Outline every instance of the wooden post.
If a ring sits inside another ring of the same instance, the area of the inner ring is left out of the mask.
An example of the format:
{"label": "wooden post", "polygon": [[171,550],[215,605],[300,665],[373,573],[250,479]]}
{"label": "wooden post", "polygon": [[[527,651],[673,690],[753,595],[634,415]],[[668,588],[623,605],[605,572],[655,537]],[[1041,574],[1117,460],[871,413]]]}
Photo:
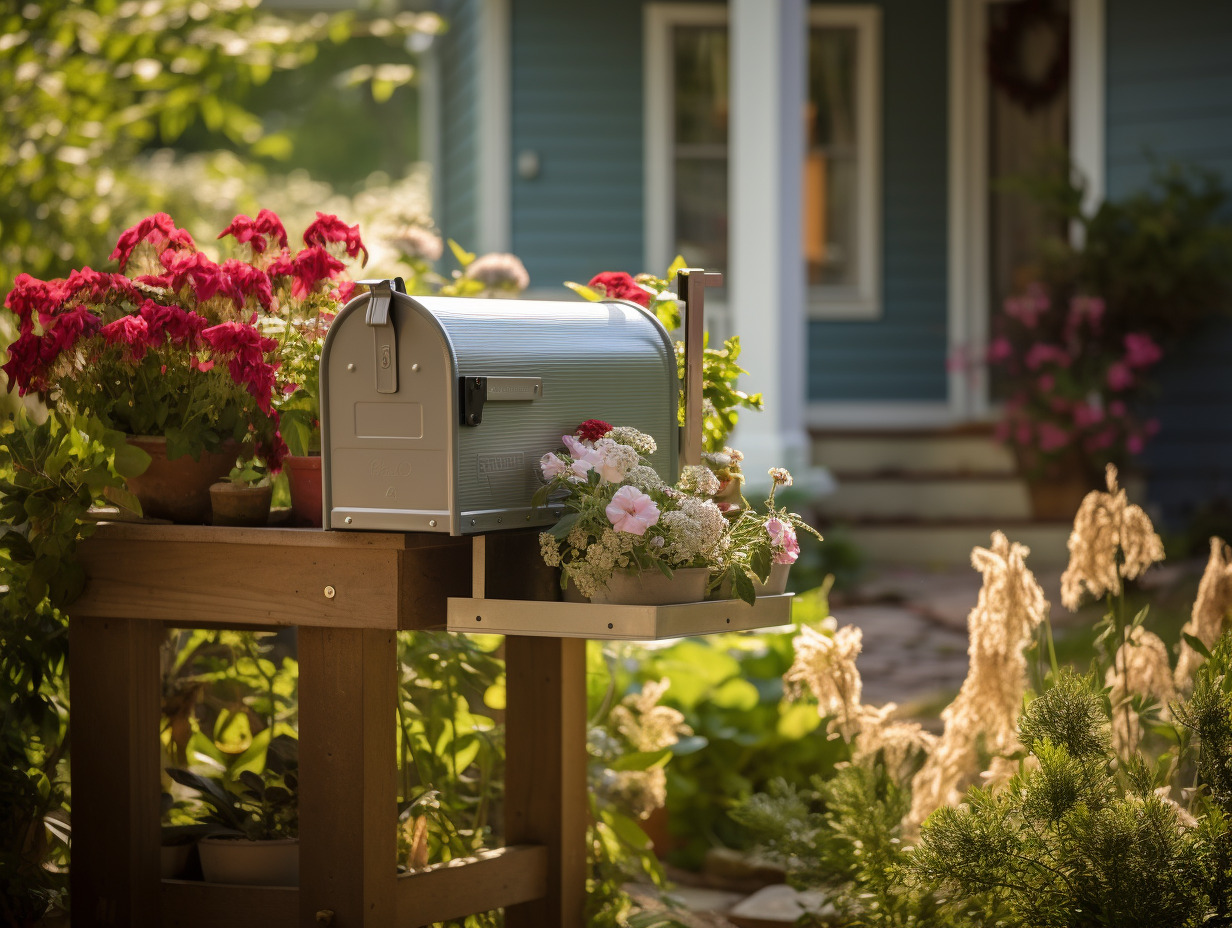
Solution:
{"label": "wooden post", "polygon": [[586,663],[585,640],[511,636],[506,639],[507,674],[505,827],[507,844],[536,843],[548,848],[547,891],[543,898],[506,908],[505,928],[582,928],[587,860],[585,841],[588,813],[586,770]]}
{"label": "wooden post", "polygon": [[163,633],[160,624],[134,619],[73,619],[69,622],[71,709],[70,729],[73,815],[71,884],[74,926],[121,926],[135,928],[159,925],[160,772],[159,767],[160,677],[159,648]]}
{"label": "wooden post", "polygon": [[383,928],[396,922],[396,732],[397,666],[395,632],[385,629],[299,628],[299,660],[300,784],[299,807],[301,851],[299,902],[300,925],[331,924],[337,928]]}

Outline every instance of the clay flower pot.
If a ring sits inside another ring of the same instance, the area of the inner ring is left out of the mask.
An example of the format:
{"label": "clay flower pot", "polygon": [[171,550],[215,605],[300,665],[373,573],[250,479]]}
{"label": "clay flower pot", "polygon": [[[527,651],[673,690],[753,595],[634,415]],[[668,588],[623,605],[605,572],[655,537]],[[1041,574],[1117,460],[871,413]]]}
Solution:
{"label": "clay flower pot", "polygon": [[201,839],[198,846],[204,880],[213,883],[283,886],[297,886],[299,881],[299,852],[298,839],[290,838],[253,841],[242,838],[213,836]]}
{"label": "clay flower pot", "polygon": [[704,601],[709,573],[708,568],[684,568],[675,570],[670,578],[656,570],[637,573],[617,572],[605,587],[599,590],[589,599],[583,598],[571,580],[565,591],[565,600],[571,602],[588,602],[596,604],[659,605]]}
{"label": "clay flower pot", "polygon": [[265,526],[268,521],[272,496],[272,486],[268,484],[261,486],[250,486],[225,480],[210,485],[210,493],[213,524],[225,526]]}
{"label": "clay flower pot", "polygon": [[283,469],[288,478],[291,498],[291,524],[306,527],[321,527],[323,514],[321,460],[321,455],[296,456],[288,455],[283,459]]}
{"label": "clay flower pot", "polygon": [[234,441],[227,441],[219,452],[203,452],[197,460],[185,455],[172,461],[167,459],[166,438],[151,436],[129,436],[126,441],[151,455],[150,467],[141,475],[127,480],[128,487],[141,503],[144,516],[191,524],[203,524],[210,520],[210,486],[229,473],[235,463],[238,447]]}

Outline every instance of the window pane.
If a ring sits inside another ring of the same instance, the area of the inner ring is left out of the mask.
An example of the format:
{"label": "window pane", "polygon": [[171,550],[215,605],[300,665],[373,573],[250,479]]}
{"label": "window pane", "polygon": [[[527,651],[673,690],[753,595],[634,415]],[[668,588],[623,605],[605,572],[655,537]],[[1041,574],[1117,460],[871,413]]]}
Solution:
{"label": "window pane", "polygon": [[856,29],[825,27],[811,29],[809,45],[809,88],[805,130],[807,150],[804,183],[804,247],[810,285],[858,287],[858,210],[857,197],[859,140],[857,133],[855,76],[857,52]]}

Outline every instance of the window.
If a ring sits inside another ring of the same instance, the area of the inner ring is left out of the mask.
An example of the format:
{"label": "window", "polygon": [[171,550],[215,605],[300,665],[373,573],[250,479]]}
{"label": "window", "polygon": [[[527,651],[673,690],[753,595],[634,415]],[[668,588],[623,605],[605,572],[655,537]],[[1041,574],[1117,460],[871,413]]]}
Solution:
{"label": "window", "polygon": [[[865,5],[812,7],[808,45],[808,81],[802,185],[804,216],[802,232],[811,315],[820,318],[877,318],[880,314],[880,278],[879,9]],[[647,7],[647,249],[650,266],[656,267],[679,253],[696,266],[726,270],[728,263],[728,92],[729,42],[726,4],[652,4]]]}

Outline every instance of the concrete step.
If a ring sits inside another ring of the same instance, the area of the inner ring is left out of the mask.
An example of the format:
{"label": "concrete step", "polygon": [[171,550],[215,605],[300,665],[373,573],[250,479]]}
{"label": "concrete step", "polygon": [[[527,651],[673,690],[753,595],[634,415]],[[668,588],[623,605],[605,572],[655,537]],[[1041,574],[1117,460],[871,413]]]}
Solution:
{"label": "concrete step", "polygon": [[837,472],[876,474],[923,473],[949,472],[1014,475],[1016,466],[1012,453],[993,438],[991,431],[984,429],[892,431],[874,431],[830,430],[814,432],[812,438],[813,462]]}
{"label": "concrete step", "polygon": [[989,520],[1022,520],[1030,517],[1030,499],[1025,483],[1011,475],[989,474],[958,475],[950,473],[887,477],[836,473],[837,490],[832,494],[817,501],[817,512],[827,518],[855,520],[896,518],[922,520],[982,519]]}
{"label": "concrete step", "polygon": [[989,520],[949,522],[871,521],[845,524],[846,535],[861,550],[870,565],[908,565],[937,568],[969,563],[971,549],[976,546],[988,547],[993,530],[1003,531],[1011,540],[1027,545],[1031,550],[1029,563],[1032,568],[1064,567],[1068,560],[1067,542],[1072,527],[1067,523],[1045,523],[1022,520]]}

